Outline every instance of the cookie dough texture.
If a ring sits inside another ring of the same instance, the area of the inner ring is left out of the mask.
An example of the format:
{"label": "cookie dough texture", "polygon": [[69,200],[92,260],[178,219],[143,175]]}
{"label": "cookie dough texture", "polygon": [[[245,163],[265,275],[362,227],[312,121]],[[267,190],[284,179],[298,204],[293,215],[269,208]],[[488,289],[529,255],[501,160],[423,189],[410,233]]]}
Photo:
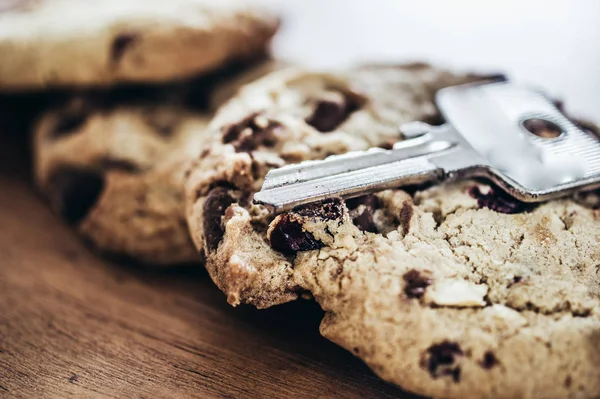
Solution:
{"label": "cookie dough texture", "polygon": [[73,0],[9,0],[0,5],[0,90],[37,89],[47,87],[87,85],[109,85],[125,82],[157,82],[183,78],[204,73],[236,60],[251,58],[265,51],[280,22],[273,13],[256,4],[240,0],[105,0],[100,2]]}
{"label": "cookie dough texture", "polygon": [[220,111],[209,127],[211,140],[191,168],[186,184],[187,221],[196,246],[205,252],[207,271],[232,304],[249,303],[261,308],[292,300],[305,292],[312,294],[326,312],[321,328],[322,334],[364,360],[379,376],[412,392],[440,398],[592,398],[600,396],[600,215],[598,195],[590,194],[534,206],[517,202],[494,187],[475,181],[417,189],[388,191],[344,201],[334,199],[300,208],[274,217],[251,201],[268,170],[290,163],[373,146],[386,146],[400,138],[396,124],[413,120],[436,120],[438,116],[432,101],[433,92],[442,86],[477,79],[473,76],[454,75],[422,64],[402,67],[373,66],[331,75],[289,70],[271,75],[246,87]]}

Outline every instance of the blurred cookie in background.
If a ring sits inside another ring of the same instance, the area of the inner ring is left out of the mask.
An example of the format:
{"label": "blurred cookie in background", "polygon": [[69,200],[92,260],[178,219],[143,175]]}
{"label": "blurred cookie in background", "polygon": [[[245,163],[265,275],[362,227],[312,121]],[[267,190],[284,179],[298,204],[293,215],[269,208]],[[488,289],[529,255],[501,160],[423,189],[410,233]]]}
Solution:
{"label": "blurred cookie in background", "polygon": [[11,0],[0,3],[0,91],[33,90],[52,87],[79,86],[104,86],[127,82],[164,82],[209,72],[231,62],[252,58],[265,51],[279,24],[278,16],[258,5],[241,0],[106,0],[99,2],[71,0]]}
{"label": "blurred cookie in background", "polygon": [[214,111],[211,107],[217,97],[221,102],[226,100],[220,86],[228,93],[236,93],[235,85],[242,85],[277,66],[275,61],[266,60],[255,64],[222,70],[198,79],[157,86],[123,86],[108,90],[94,90],[72,95],[70,99],[45,113],[34,129],[33,154],[35,181],[55,212],[75,228],[80,235],[94,247],[104,254],[124,256],[144,264],[164,266],[197,262],[201,257],[190,239],[184,213],[183,180],[188,161],[198,155],[200,145],[208,140],[210,132],[204,130]]}

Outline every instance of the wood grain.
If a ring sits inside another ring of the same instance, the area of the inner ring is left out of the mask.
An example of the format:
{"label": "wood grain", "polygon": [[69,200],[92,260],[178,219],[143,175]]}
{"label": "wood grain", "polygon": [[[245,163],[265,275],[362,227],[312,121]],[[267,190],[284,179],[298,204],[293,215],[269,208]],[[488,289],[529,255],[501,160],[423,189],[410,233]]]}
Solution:
{"label": "wood grain", "polygon": [[407,398],[411,396],[377,378],[358,359],[319,336],[318,326],[322,313],[315,303],[302,301],[263,311],[246,308],[231,308],[200,267],[164,273],[136,269],[130,265],[107,262],[96,257],[47,209],[30,185],[27,154],[27,139],[21,135],[3,135],[0,131],[0,396],[19,397],[231,397],[240,398],[273,397]]}

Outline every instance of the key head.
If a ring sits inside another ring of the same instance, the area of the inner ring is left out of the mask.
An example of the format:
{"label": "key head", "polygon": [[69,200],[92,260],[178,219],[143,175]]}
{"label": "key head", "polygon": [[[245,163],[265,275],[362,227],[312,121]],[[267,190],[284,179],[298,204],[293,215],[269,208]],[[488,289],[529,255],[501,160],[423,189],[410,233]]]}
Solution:
{"label": "key head", "polygon": [[457,168],[455,177],[479,175],[490,178],[518,199],[528,202],[545,200],[565,195],[573,191],[600,187],[600,139],[581,129],[564,116],[549,99],[539,92],[507,82],[480,85],[475,84],[456,86],[440,90],[437,95],[436,102],[443,116],[465,143],[464,147],[471,147],[483,162],[477,168],[463,169]]}

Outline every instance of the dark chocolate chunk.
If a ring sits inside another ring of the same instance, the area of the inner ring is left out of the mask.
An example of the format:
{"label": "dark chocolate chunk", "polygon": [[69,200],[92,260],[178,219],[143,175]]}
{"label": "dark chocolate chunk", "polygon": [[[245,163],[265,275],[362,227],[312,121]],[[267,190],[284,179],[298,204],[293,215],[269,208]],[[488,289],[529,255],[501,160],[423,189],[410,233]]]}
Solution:
{"label": "dark chocolate chunk", "polygon": [[104,180],[101,174],[94,171],[77,169],[69,167],[65,167],[55,172],[49,180],[49,197],[51,204],[55,211],[69,223],[76,224],[82,220],[96,203],[104,187]]}
{"label": "dark chocolate chunk", "polygon": [[224,127],[222,131],[223,139],[223,143],[233,145],[237,152],[249,152],[255,150],[260,146],[271,147],[275,146],[278,139],[276,134],[281,125],[277,122],[273,121],[258,113],[253,113],[239,122]]}
{"label": "dark chocolate chunk", "polygon": [[303,225],[304,221],[309,220],[322,220],[327,221],[341,219],[346,211],[342,200],[337,198],[332,198],[319,202],[310,204],[296,208],[289,212],[279,216],[273,221],[274,225],[269,238],[273,248],[283,253],[290,254],[301,251],[317,249],[323,247],[323,243],[316,239],[313,234],[304,230]]}
{"label": "dark chocolate chunk", "polygon": [[359,104],[356,98],[345,93],[339,92],[333,92],[326,98],[320,98],[315,102],[313,111],[311,115],[307,117],[306,122],[321,132],[328,132],[332,131],[341,124],[355,111],[359,108]]}
{"label": "dark chocolate chunk", "polygon": [[120,61],[127,49],[129,47],[136,41],[139,39],[139,35],[130,33],[121,33],[114,38],[111,45],[110,52],[110,60],[113,65],[116,65]]}
{"label": "dark chocolate chunk", "polygon": [[352,218],[353,224],[357,227],[362,231],[374,233],[378,233],[378,229],[373,219],[373,209],[365,206],[360,213],[353,215]]}
{"label": "dark chocolate chunk", "polygon": [[571,387],[573,380],[572,382],[572,378],[569,374],[565,379],[564,384],[565,387],[567,388]]}
{"label": "dark chocolate chunk", "polygon": [[272,247],[276,250],[286,254],[292,254],[299,251],[313,250],[323,247],[322,243],[314,238],[314,236],[309,232],[304,231],[301,223],[293,218],[290,214],[282,214],[275,221],[276,225],[272,230],[269,238]]}
{"label": "dark chocolate chunk", "polygon": [[499,364],[499,362],[495,355],[492,351],[486,351],[484,354],[483,359],[478,363],[485,369],[490,369]]}
{"label": "dark chocolate chunk", "polygon": [[423,357],[421,362],[421,366],[427,369],[433,378],[437,378],[441,376],[450,376],[454,382],[460,382],[461,369],[459,365],[455,365],[456,358],[463,355],[463,351],[457,343],[451,342],[446,340],[438,344],[435,344],[429,347]]}
{"label": "dark chocolate chunk", "polygon": [[225,211],[234,201],[229,188],[223,187],[216,187],[209,192],[203,205],[203,228],[207,250],[213,251],[216,250],[224,235],[224,229],[222,223],[222,217]]}
{"label": "dark chocolate chunk", "polygon": [[474,198],[477,199],[479,207],[485,207],[500,213],[513,214],[523,212],[532,209],[533,205],[524,203],[519,201],[503,191],[490,188],[489,192],[485,194],[482,193],[478,186],[473,186],[468,191],[469,195]]}
{"label": "dark chocolate chunk", "polygon": [[412,204],[408,202],[404,202],[404,203],[400,211],[399,218],[401,224],[403,229],[403,233],[405,236],[408,232],[410,228],[410,222],[412,218],[414,211]]}
{"label": "dark chocolate chunk", "polygon": [[427,287],[432,284],[433,280],[425,276],[420,272],[414,269],[411,269],[402,276],[405,282],[405,286],[404,291],[408,298],[421,298],[424,294]]}

